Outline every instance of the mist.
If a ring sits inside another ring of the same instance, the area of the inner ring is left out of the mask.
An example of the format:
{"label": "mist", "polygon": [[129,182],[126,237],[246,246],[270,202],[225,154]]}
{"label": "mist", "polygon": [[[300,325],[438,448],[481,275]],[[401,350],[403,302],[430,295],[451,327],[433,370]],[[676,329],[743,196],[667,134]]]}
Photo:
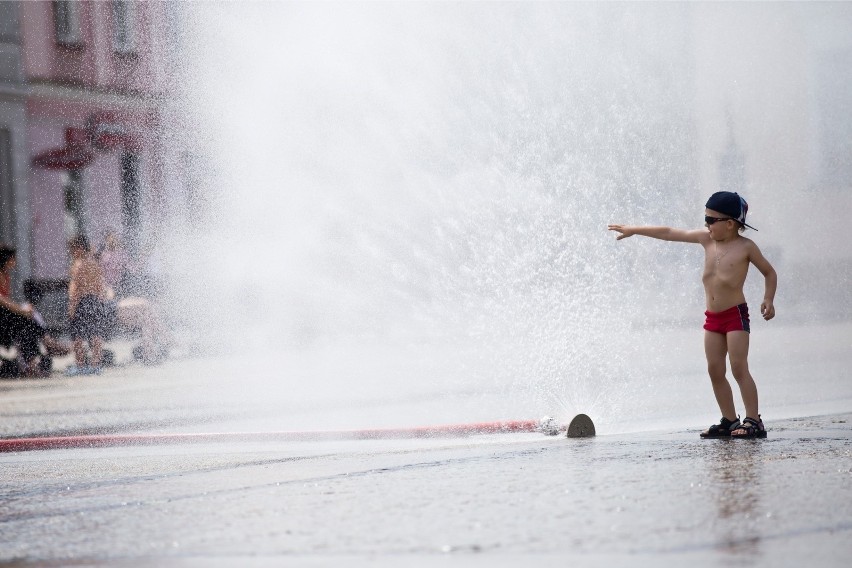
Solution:
{"label": "mist", "polygon": [[[214,351],[225,346],[275,373],[280,356],[332,358],[353,377],[370,377],[376,391],[402,397],[428,380],[439,390],[462,388],[512,400],[495,409],[596,410],[608,417],[643,410],[630,396],[654,371],[660,348],[647,346],[654,334],[699,329],[703,308],[700,280],[701,250],[666,242],[619,243],[605,230],[608,222],[701,227],[705,198],[719,189],[738,191],[749,201],[753,238],[780,272],[779,319],[788,323],[848,319],[852,312],[849,282],[852,248],[830,232],[850,210],[852,169],[852,7],[843,4],[307,3],[208,3],[183,6],[182,91],[173,104],[179,127],[171,136],[193,150],[192,207],[176,211],[168,245],[174,307]],[[752,271],[746,297],[759,305],[763,282]],[[692,358],[670,353],[674,369]]]}

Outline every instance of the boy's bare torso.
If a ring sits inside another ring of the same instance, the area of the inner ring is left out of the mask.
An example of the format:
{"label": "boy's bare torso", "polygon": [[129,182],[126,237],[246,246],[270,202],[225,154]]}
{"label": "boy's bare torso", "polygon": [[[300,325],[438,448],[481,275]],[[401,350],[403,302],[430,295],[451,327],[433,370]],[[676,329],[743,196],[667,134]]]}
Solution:
{"label": "boy's bare torso", "polygon": [[81,298],[88,295],[96,296],[100,299],[105,299],[105,287],[102,272],[97,262],[93,258],[87,257],[75,260],[71,269],[71,279],[73,286],[73,300],[77,301]]}
{"label": "boy's bare torso", "polygon": [[707,311],[720,312],[746,302],[743,288],[747,275],[750,262],[750,252],[754,246],[754,242],[745,237],[737,236],[727,241],[716,241],[707,232],[699,239],[705,251],[704,269],[702,279],[705,291]]}

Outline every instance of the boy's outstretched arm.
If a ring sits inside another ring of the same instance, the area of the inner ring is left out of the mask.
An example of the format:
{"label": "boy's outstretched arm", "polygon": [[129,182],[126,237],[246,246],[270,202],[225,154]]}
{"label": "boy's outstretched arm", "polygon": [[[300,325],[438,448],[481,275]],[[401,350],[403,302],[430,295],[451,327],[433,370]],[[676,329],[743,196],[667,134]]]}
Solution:
{"label": "boy's outstretched arm", "polygon": [[609,224],[607,230],[618,232],[617,241],[635,235],[639,235],[669,241],[699,243],[701,236],[707,234],[707,230],[687,230],[661,226],[637,226],[614,224]]}

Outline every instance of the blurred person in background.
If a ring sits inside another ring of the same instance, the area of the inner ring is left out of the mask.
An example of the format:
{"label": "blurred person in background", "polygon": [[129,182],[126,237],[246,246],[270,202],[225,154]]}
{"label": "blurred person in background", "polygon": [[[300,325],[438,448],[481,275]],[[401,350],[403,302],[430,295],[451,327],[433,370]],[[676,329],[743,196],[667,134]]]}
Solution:
{"label": "blurred person in background", "polygon": [[102,270],[107,290],[106,295],[107,301],[114,305],[119,329],[125,333],[139,333],[142,342],[134,351],[134,356],[146,364],[154,364],[165,358],[169,341],[167,332],[154,302],[150,299],[139,295],[138,276],[136,271],[130,268],[131,259],[114,230],[108,230],[98,255],[98,260]]}
{"label": "blurred person in background", "polygon": [[[67,375],[100,374],[104,339],[107,334],[114,318],[111,308],[107,303],[107,289],[100,265],[92,254],[88,240],[83,235],[79,235],[69,242],[69,250],[72,260],[68,290],[68,305],[69,327],[74,349],[76,365],[66,369]],[[90,352],[86,352],[87,343]]]}
{"label": "blurred person in background", "polygon": [[[44,321],[31,304],[19,304],[13,301],[11,295],[11,274],[17,264],[16,249],[0,243],[0,345],[8,347],[16,347],[19,352],[19,374],[28,377],[44,377],[49,376],[52,365],[51,357],[65,355],[70,351],[67,347],[47,333],[44,327]],[[41,353],[40,344],[44,344],[46,354]]]}

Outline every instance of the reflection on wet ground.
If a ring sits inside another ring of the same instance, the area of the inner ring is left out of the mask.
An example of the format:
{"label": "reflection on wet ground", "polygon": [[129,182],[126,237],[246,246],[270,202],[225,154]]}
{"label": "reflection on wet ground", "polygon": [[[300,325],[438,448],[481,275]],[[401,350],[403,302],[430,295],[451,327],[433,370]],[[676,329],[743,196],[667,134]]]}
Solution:
{"label": "reflection on wet ground", "polygon": [[718,519],[712,525],[721,550],[737,555],[746,554],[753,557],[758,556],[760,551],[760,538],[756,533],[755,526],[764,520],[759,518],[761,509],[760,499],[763,480],[763,455],[765,448],[759,441],[742,443],[738,440],[721,440],[710,446],[704,458],[708,482],[718,509]]}

